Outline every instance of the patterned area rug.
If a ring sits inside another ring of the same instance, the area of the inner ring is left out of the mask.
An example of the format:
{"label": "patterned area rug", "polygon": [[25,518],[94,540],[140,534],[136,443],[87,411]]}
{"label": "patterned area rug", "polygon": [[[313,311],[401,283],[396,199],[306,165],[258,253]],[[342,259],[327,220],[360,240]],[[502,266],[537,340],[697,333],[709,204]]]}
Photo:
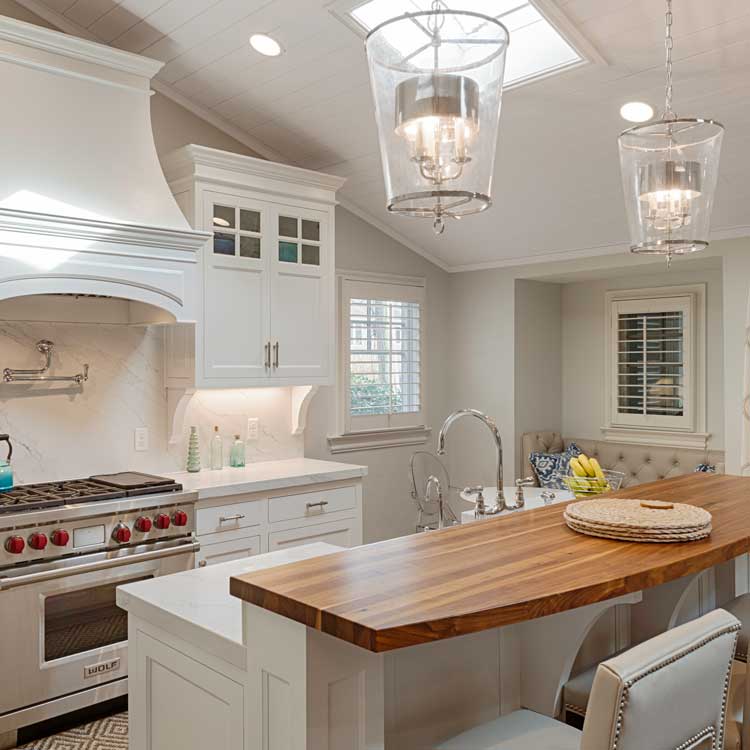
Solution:
{"label": "patterned area rug", "polygon": [[43,739],[20,746],[17,750],[128,750],[128,713],[123,712],[91,722]]}

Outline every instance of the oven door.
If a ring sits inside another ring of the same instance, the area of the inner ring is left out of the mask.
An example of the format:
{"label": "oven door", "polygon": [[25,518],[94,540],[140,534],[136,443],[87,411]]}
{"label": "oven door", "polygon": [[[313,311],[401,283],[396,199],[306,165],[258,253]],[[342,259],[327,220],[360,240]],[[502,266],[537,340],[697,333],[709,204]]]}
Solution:
{"label": "oven door", "polygon": [[0,714],[101,685],[127,676],[127,613],[116,606],[116,588],[121,585],[193,568],[198,543],[193,540],[180,540],[137,546],[14,569],[0,576],[0,695]]}

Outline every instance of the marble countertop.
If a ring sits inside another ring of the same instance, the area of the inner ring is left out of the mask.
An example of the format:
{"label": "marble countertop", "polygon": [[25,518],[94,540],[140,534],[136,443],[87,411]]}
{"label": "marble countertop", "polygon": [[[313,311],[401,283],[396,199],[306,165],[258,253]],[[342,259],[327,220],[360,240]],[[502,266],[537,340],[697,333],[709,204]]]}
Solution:
{"label": "marble countertop", "polygon": [[314,543],[308,545],[266,553],[252,557],[183,572],[117,587],[117,603],[119,607],[185,640],[199,648],[244,669],[245,657],[242,629],[242,602],[228,593],[230,577],[341,551],[339,547],[323,543]]}
{"label": "marble countertop", "polygon": [[219,470],[204,469],[196,473],[181,472],[168,474],[182,484],[185,490],[198,492],[199,499],[217,498],[244,493],[259,492],[318,483],[364,477],[367,473],[367,466],[303,458],[252,463],[243,468],[226,468]]}

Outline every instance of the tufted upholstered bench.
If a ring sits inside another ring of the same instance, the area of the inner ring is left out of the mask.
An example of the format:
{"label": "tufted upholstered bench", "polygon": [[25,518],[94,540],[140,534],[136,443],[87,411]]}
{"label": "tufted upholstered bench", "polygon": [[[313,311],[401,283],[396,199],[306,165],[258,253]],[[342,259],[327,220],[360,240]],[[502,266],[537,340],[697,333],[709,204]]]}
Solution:
{"label": "tufted upholstered bench", "polygon": [[623,487],[627,487],[693,472],[699,463],[715,464],[719,473],[724,473],[724,453],[720,451],[706,451],[655,446],[636,445],[574,438],[563,438],[560,433],[549,431],[538,431],[524,434],[522,438],[523,476],[535,477],[533,469],[528,459],[530,453],[538,451],[553,453],[562,452],[569,443],[575,442],[586,455],[595,457],[604,468],[624,473]]}

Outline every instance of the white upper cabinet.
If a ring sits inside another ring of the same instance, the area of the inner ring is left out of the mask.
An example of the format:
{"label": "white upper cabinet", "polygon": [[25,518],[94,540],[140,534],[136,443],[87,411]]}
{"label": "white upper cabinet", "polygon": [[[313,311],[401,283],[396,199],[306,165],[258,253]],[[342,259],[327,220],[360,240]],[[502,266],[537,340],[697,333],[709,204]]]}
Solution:
{"label": "white upper cabinet", "polygon": [[[200,315],[194,326],[182,326],[167,337],[167,381],[174,385],[204,387],[243,387],[255,385],[319,385],[333,382],[335,347],[334,292],[334,211],[336,190],[344,183],[341,178],[198,146],[186,146],[166,158],[164,166],[172,191],[193,227],[213,234],[201,258]],[[192,349],[195,362],[195,383],[184,382],[185,351]]]}

